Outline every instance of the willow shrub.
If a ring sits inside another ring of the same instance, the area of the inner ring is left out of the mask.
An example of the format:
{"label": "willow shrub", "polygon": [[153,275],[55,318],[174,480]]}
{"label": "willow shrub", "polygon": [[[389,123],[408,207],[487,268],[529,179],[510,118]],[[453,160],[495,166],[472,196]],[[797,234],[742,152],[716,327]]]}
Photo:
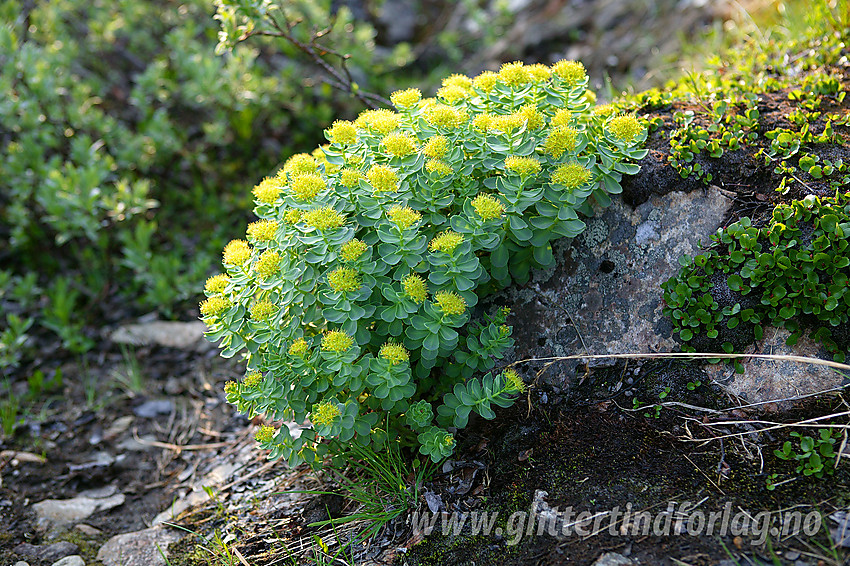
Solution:
{"label": "willow shrub", "polygon": [[397,110],[366,110],[353,122],[337,121],[325,132],[328,142],[311,155],[296,155],[273,177],[264,179],[254,190],[258,221],[248,225],[246,239],[229,242],[222,257],[226,272],[209,279],[201,312],[211,340],[220,340],[225,358],[244,351],[249,371],[242,382],[226,384],[227,399],[242,411],[312,425],[293,433],[289,427],[263,427],[256,437],[272,458],[285,457],[289,463],[316,462],[354,442],[378,449],[391,437],[438,461],[452,453],[455,441],[451,431],[465,427],[471,412],[493,419],[495,406],[508,407],[525,387],[516,371],[488,372],[512,343],[504,309],[472,321],[470,311],[485,291],[528,280],[530,269],[553,265],[552,240],[579,235],[585,227],[579,215],[592,213],[590,198],[605,206],[611,193],[619,193],[621,176],[637,172],[647,130],[633,115],[615,115],[610,106],[592,108],[586,90],[588,79],[582,64],[563,60],[551,66],[506,63],[498,73],[485,72],[473,79],[458,74],[445,79],[435,98],[424,99],[416,88],[396,92],[390,97]]}

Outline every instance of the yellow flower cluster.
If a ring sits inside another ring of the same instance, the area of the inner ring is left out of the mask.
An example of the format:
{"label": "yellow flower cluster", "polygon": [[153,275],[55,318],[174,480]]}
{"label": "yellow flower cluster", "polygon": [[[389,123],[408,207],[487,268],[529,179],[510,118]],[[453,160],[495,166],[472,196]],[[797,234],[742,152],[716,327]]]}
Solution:
{"label": "yellow flower cluster", "polygon": [[445,177],[450,175],[453,173],[453,169],[445,162],[441,160],[437,159],[431,159],[426,162],[425,167],[426,171],[430,173],[438,175],[440,177]]}
{"label": "yellow flower cluster", "polygon": [[340,184],[348,188],[352,188],[357,185],[358,185],[360,180],[364,178],[363,174],[359,171],[354,169],[347,168],[343,168],[340,173]]}
{"label": "yellow flower cluster", "polygon": [[512,113],[512,114],[492,116],[488,125],[490,130],[496,130],[508,135],[521,128],[525,122],[525,117],[518,113]]}
{"label": "yellow flower cluster", "polygon": [[450,254],[465,240],[462,235],[450,230],[446,230],[433,238],[429,245],[430,252],[442,252]]}
{"label": "yellow flower cluster", "polygon": [[269,241],[274,239],[278,226],[277,222],[266,220],[259,220],[248,225],[247,230],[247,235],[248,237],[258,241]]}
{"label": "yellow flower cluster", "polygon": [[229,379],[224,386],[224,390],[227,395],[235,394],[239,392],[239,387],[237,383]]}
{"label": "yellow flower cluster", "polygon": [[480,114],[473,119],[472,124],[473,128],[477,130],[482,133],[486,133],[488,129],[492,126],[493,119],[494,117],[490,114],[485,112]]}
{"label": "yellow flower cluster", "polygon": [[379,109],[375,110],[368,110],[360,114],[354,124],[359,127],[371,129],[385,135],[399,127],[400,121],[400,116],[394,112],[386,109]]}
{"label": "yellow flower cluster", "polygon": [[570,163],[559,166],[553,173],[551,178],[553,183],[561,185],[570,190],[573,190],[587,183],[592,178],[592,173],[581,165],[577,163]]}
{"label": "yellow flower cluster", "polygon": [[542,115],[535,104],[527,104],[522,106],[518,113],[527,121],[529,131],[530,130],[535,130],[541,128],[544,124],[544,119]]}
{"label": "yellow flower cluster", "polygon": [[465,300],[455,292],[443,290],[436,293],[435,300],[440,311],[445,315],[460,315],[464,313],[466,309],[466,305]]}
{"label": "yellow flower cluster", "polygon": [[388,342],[381,346],[379,353],[379,357],[390,361],[391,365],[396,365],[400,363],[409,361],[409,355],[406,349],[402,346],[392,342]]}
{"label": "yellow flower cluster", "polygon": [[637,118],[633,115],[623,115],[612,118],[608,124],[608,128],[613,135],[618,139],[627,143],[632,141],[642,132],[643,127]]}
{"label": "yellow flower cluster", "polygon": [[345,219],[341,214],[331,207],[325,206],[326,207],[317,208],[310,210],[302,215],[302,221],[309,226],[321,231],[338,228],[344,224]]}
{"label": "yellow flower cluster", "polygon": [[464,88],[454,85],[447,85],[449,86],[444,86],[437,91],[436,96],[453,105],[470,97],[469,92]]}
{"label": "yellow flower cluster", "polygon": [[443,87],[457,87],[468,91],[472,88],[473,82],[468,76],[456,73],[444,78],[441,83]]}
{"label": "yellow flower cluster", "polygon": [[617,110],[615,106],[611,104],[602,104],[604,105],[599,105],[593,108],[592,113],[597,116],[604,117],[608,117],[613,115],[617,113]]}
{"label": "yellow flower cluster", "polygon": [[423,278],[416,274],[412,274],[407,276],[402,280],[402,284],[405,295],[416,303],[422,303],[427,297],[428,290],[427,285]]}
{"label": "yellow flower cluster", "polygon": [[251,256],[251,249],[247,242],[243,240],[233,240],[225,246],[223,253],[223,260],[224,264],[236,265],[239,266],[244,264]]}
{"label": "yellow flower cluster", "polygon": [[311,416],[311,420],[315,425],[324,426],[332,424],[336,418],[340,416],[341,412],[337,404],[327,400],[325,400],[313,407]]}
{"label": "yellow flower cluster", "polygon": [[431,137],[423,148],[423,154],[430,158],[439,159],[444,157],[448,152],[449,145],[446,137],[439,135]]}
{"label": "yellow flower cluster", "polygon": [[562,126],[568,126],[572,118],[572,114],[569,110],[561,108],[556,111],[550,123],[550,127],[554,128]]}
{"label": "yellow flower cluster", "polygon": [[205,292],[209,294],[217,294],[223,292],[230,281],[227,275],[223,274],[218,274],[207,279],[205,283]]}
{"label": "yellow flower cluster", "polygon": [[558,160],[565,151],[570,152],[574,151],[578,144],[578,131],[568,126],[558,126],[553,128],[544,143],[544,152]]}
{"label": "yellow flower cluster", "polygon": [[283,216],[284,222],[288,224],[293,225],[297,223],[301,220],[302,214],[301,210],[295,209],[289,209],[285,211]]}
{"label": "yellow flower cluster", "polygon": [[525,391],[526,386],[522,379],[514,369],[506,369],[502,375],[506,382],[506,386],[512,391],[517,392],[521,392]]}
{"label": "yellow flower cluster", "polygon": [[271,301],[263,300],[253,304],[250,308],[251,319],[259,323],[268,319],[275,313],[275,306]]}
{"label": "yellow flower cluster", "polygon": [[260,255],[254,266],[254,270],[264,279],[269,277],[278,272],[281,258],[279,254],[275,251],[271,250],[267,250]]}
{"label": "yellow flower cluster", "polygon": [[284,164],[283,172],[293,178],[297,177],[303,174],[315,173],[318,169],[318,165],[314,157],[309,154],[303,153],[293,155]]}
{"label": "yellow flower cluster", "polygon": [[395,157],[406,157],[416,151],[416,145],[413,137],[409,134],[405,132],[392,132],[382,139],[381,143],[385,149],[387,153]]}
{"label": "yellow flower cluster", "polygon": [[471,203],[476,213],[485,221],[499,218],[504,214],[505,209],[501,202],[493,196],[486,194],[480,194],[474,198]]}
{"label": "yellow flower cluster", "polygon": [[426,121],[430,124],[434,126],[449,130],[457,128],[467,120],[466,111],[441,104],[435,104],[427,108],[424,113]]}
{"label": "yellow flower cluster", "polygon": [[344,293],[353,292],[361,288],[361,284],[360,277],[354,269],[347,267],[339,267],[328,274],[328,282],[330,286],[334,291]]}
{"label": "yellow flower cluster", "polygon": [[332,126],[328,131],[328,135],[332,143],[346,145],[355,143],[357,139],[357,131],[356,126],[352,122],[344,120],[338,120],[333,122]]}
{"label": "yellow flower cluster", "polygon": [[541,165],[539,161],[532,157],[528,157],[508,156],[505,161],[505,168],[523,177],[525,177],[539,173],[541,169]]}
{"label": "yellow flower cluster", "polygon": [[353,262],[360,258],[364,254],[367,249],[367,245],[362,241],[358,239],[353,239],[343,244],[340,250],[340,255],[344,262]]}
{"label": "yellow flower cluster", "polygon": [[551,76],[551,70],[547,66],[543,64],[537,63],[526,67],[531,79],[536,82],[544,82],[549,80]]}
{"label": "yellow flower cluster", "polygon": [[473,86],[485,93],[489,93],[494,87],[499,77],[497,74],[491,71],[484,71],[473,80]]}
{"label": "yellow flower cluster", "polygon": [[298,200],[305,202],[312,202],[321,191],[327,188],[326,184],[322,177],[315,173],[302,173],[291,182],[291,191]]}
{"label": "yellow flower cluster", "polygon": [[521,86],[529,82],[530,77],[527,69],[523,62],[513,62],[511,63],[506,63],[502,65],[498,74],[499,80],[512,87]]}
{"label": "yellow flower cluster", "polygon": [[200,311],[202,316],[205,317],[219,316],[221,314],[231,306],[231,302],[226,298],[219,296],[213,296],[203,301],[200,305]]}
{"label": "yellow flower cluster", "polygon": [[421,90],[414,88],[407,89],[393,92],[390,97],[391,102],[398,108],[410,108],[416,105],[422,99]]}
{"label": "yellow flower cluster", "polygon": [[271,442],[275,435],[276,431],[274,427],[266,425],[262,425],[256,433],[254,437],[257,442],[262,443],[266,443]]}
{"label": "yellow flower cluster", "polygon": [[243,382],[244,385],[249,388],[255,388],[259,386],[263,381],[264,377],[262,373],[258,371],[251,371],[244,377]]}
{"label": "yellow flower cluster", "polygon": [[325,333],[322,339],[321,348],[326,351],[331,351],[339,353],[345,352],[351,348],[353,344],[353,338],[343,331],[339,330],[332,330]]}
{"label": "yellow flower cluster", "polygon": [[268,204],[273,204],[279,196],[282,190],[278,179],[267,177],[260,183],[253,188],[252,192],[256,200]]}
{"label": "yellow flower cluster", "polygon": [[387,212],[388,218],[402,230],[406,230],[421,219],[421,214],[406,206],[394,205]]}
{"label": "yellow flower cluster", "polygon": [[386,192],[395,191],[398,187],[398,177],[395,171],[390,167],[382,165],[373,165],[367,173],[367,179],[374,189],[375,192]]}
{"label": "yellow flower cluster", "polygon": [[288,349],[288,353],[290,356],[303,357],[308,353],[308,344],[303,338],[299,338],[293,342]]}
{"label": "yellow flower cluster", "polygon": [[584,65],[580,62],[574,61],[561,60],[554,64],[551,69],[554,74],[569,86],[577,86],[586,79],[587,75]]}

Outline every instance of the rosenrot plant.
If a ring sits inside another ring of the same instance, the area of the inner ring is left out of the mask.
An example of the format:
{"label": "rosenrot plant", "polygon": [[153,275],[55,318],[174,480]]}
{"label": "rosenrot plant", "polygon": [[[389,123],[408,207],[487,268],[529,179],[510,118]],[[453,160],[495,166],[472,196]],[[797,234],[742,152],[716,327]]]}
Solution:
{"label": "rosenrot plant", "polygon": [[293,156],[276,176],[263,180],[253,191],[259,220],[248,226],[246,239],[229,242],[223,253],[225,272],[208,280],[201,312],[212,340],[220,340],[225,358],[244,351],[249,369],[244,381],[226,385],[227,398],[243,412],[311,424],[299,432],[265,426],[256,437],[272,458],[318,462],[332,445],[337,455],[353,442],[379,449],[390,436],[438,461],[454,450],[453,430],[464,427],[472,411],[493,419],[495,406],[508,407],[525,387],[516,371],[489,372],[512,342],[506,309],[472,322],[470,310],[483,292],[529,278],[529,269],[553,265],[552,239],[577,236],[585,227],[578,214],[592,212],[590,198],[607,205],[610,193],[619,193],[621,176],[637,172],[647,129],[634,115],[615,115],[609,107],[592,110],[586,94],[587,76],[580,62],[562,61],[551,66],[510,63],[473,79],[458,74],[445,79],[435,98],[423,99],[417,88],[396,92],[390,97],[397,110],[366,110],[354,122],[336,121],[325,133],[329,143],[313,153]]}

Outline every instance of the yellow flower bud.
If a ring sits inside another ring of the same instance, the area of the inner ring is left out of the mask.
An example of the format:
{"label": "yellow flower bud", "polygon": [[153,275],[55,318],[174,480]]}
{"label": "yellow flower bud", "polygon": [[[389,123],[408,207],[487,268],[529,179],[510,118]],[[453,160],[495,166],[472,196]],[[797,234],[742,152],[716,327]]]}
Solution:
{"label": "yellow flower bud", "polygon": [[553,173],[551,179],[553,183],[561,185],[570,190],[573,190],[587,183],[592,178],[592,173],[581,165],[577,163],[570,163],[559,166]]}
{"label": "yellow flower bud", "polygon": [[361,283],[359,275],[354,269],[347,267],[339,267],[328,274],[328,282],[331,288],[336,292],[340,292],[345,293],[357,291],[361,287]]}
{"label": "yellow flower bud", "polygon": [[264,382],[264,377],[262,373],[258,371],[249,372],[244,378],[242,383],[249,388],[255,388]]}
{"label": "yellow flower bud", "polygon": [[223,292],[230,281],[227,275],[223,274],[218,274],[207,279],[205,283],[205,292],[209,294],[218,294]]}
{"label": "yellow flower bud", "polygon": [[506,115],[497,115],[492,117],[489,124],[489,129],[496,130],[508,135],[521,128],[525,122],[525,117],[518,113],[513,113]]}
{"label": "yellow flower bud", "polygon": [[339,353],[345,352],[351,348],[353,344],[353,338],[343,331],[337,330],[332,330],[325,333],[322,339],[321,348],[326,351],[331,351]]}
{"label": "yellow flower bud", "polygon": [[251,257],[251,249],[247,242],[243,240],[233,240],[225,246],[223,253],[223,263],[238,266],[242,265]]}
{"label": "yellow flower bud", "polygon": [[523,177],[534,175],[540,172],[541,168],[540,162],[536,159],[531,157],[508,156],[505,161],[505,168]]}
{"label": "yellow flower bud", "polygon": [[404,157],[416,152],[416,147],[413,136],[405,132],[393,132],[384,137],[381,143],[386,152],[395,157]]}
{"label": "yellow flower bud", "polygon": [[429,245],[430,252],[443,252],[449,254],[451,254],[464,240],[463,236],[451,230],[446,230],[433,238]]}
{"label": "yellow flower bud", "polygon": [[348,188],[352,188],[359,184],[359,181],[364,178],[363,174],[359,171],[349,168],[343,168],[340,173],[340,178],[339,180],[340,184]]}
{"label": "yellow flower bud", "polygon": [[273,204],[278,198],[282,190],[281,184],[279,180],[275,178],[269,178],[267,177],[259,184],[255,186],[252,192],[256,200],[268,204]]}
{"label": "yellow flower bud", "polygon": [[367,245],[359,239],[353,239],[343,244],[340,250],[340,255],[344,262],[353,262],[360,258],[364,254],[367,249]]}
{"label": "yellow flower bud", "polygon": [[292,343],[288,349],[288,353],[290,356],[301,357],[303,358],[308,352],[309,348],[307,342],[303,338],[299,338]]}
{"label": "yellow flower bud", "polygon": [[435,296],[435,301],[437,304],[439,310],[445,315],[460,315],[464,313],[466,309],[466,305],[465,300],[455,292],[445,291],[439,291]]}
{"label": "yellow flower bud", "polygon": [[330,401],[325,400],[313,407],[311,414],[311,420],[315,425],[324,426],[332,424],[336,418],[340,416],[341,412],[337,404]]}
{"label": "yellow flower bud", "polygon": [[526,65],[526,69],[529,74],[530,78],[535,82],[544,82],[549,80],[551,76],[551,70],[547,66],[543,64],[538,63],[527,66]]}
{"label": "yellow flower bud", "polygon": [[562,60],[555,63],[552,67],[552,72],[569,86],[575,86],[583,82],[587,77],[585,67],[581,62]]}
{"label": "yellow flower bud", "polygon": [[275,435],[276,431],[274,427],[266,425],[262,425],[256,433],[254,437],[257,442],[262,443],[266,443],[271,442]]}
{"label": "yellow flower bud", "polygon": [[633,115],[623,115],[612,118],[608,124],[609,131],[618,139],[624,142],[629,143],[643,131],[643,127],[637,118]]}
{"label": "yellow flower bud", "polygon": [[529,82],[530,77],[528,71],[525,67],[524,63],[520,62],[514,62],[510,63],[506,63],[502,65],[498,74],[498,78],[504,83],[512,87],[521,86]]}
{"label": "yellow flower bud", "polygon": [[281,260],[280,255],[275,251],[271,250],[267,250],[260,255],[254,266],[254,270],[259,274],[261,278],[265,279],[278,272],[280,261]]}
{"label": "yellow flower bud", "polygon": [[552,119],[550,124],[553,129],[560,126],[568,126],[572,118],[572,114],[569,110],[561,108],[556,111]]}
{"label": "yellow flower bud", "polygon": [[456,128],[462,124],[468,119],[465,111],[441,104],[435,104],[426,109],[424,113],[426,121],[433,126],[451,130]]}
{"label": "yellow flower bud", "polygon": [[552,129],[544,144],[544,152],[558,160],[565,151],[570,152],[574,151],[578,144],[578,131],[573,128],[566,126],[559,126]]}
{"label": "yellow flower bud", "polygon": [[440,159],[446,156],[449,148],[448,139],[442,135],[437,135],[430,138],[423,148],[423,154],[429,158]]}
{"label": "yellow flower bud", "polygon": [[465,75],[459,74],[453,74],[448,77],[443,79],[441,83],[443,87],[456,87],[461,88],[467,91],[471,89],[473,84],[472,79]]}
{"label": "yellow flower bud", "polygon": [[259,322],[265,321],[273,315],[276,309],[275,305],[270,301],[264,300],[254,303],[249,309],[252,320]]}
{"label": "yellow flower bud", "polygon": [[497,74],[491,71],[484,71],[473,80],[473,86],[485,93],[489,93],[494,87],[499,77]]}
{"label": "yellow flower bud", "polygon": [[525,118],[527,122],[529,130],[536,130],[543,126],[545,120],[535,104],[526,104],[519,109],[519,114]]}
{"label": "yellow flower bud", "polygon": [[409,207],[403,207],[398,205],[394,205],[388,210],[387,215],[390,220],[403,230],[410,228],[414,224],[418,222],[421,218],[421,214],[420,214]]}
{"label": "yellow flower bud", "polygon": [[357,139],[357,130],[355,126],[352,122],[343,120],[338,120],[333,122],[332,126],[328,131],[328,135],[332,143],[344,145],[347,145],[355,143]]}
{"label": "yellow flower bud", "polygon": [[252,239],[259,241],[269,241],[274,239],[278,226],[277,222],[266,220],[259,220],[248,225],[247,232],[247,236]]}
{"label": "yellow flower bud", "polygon": [[405,295],[416,303],[422,303],[427,297],[428,289],[427,284],[423,278],[415,274],[407,275],[402,281],[402,284]]}
{"label": "yellow flower bud", "polygon": [[382,165],[373,165],[367,173],[367,179],[372,186],[375,192],[388,192],[395,191],[398,187],[398,177],[395,171],[390,167]]}
{"label": "yellow flower bud", "polygon": [[316,173],[318,169],[318,165],[314,157],[305,153],[292,155],[285,163],[283,169],[284,174],[288,174],[292,179],[303,174]]}
{"label": "yellow flower bud", "polygon": [[450,175],[453,173],[453,169],[445,162],[441,160],[437,159],[431,159],[426,162],[425,167],[426,171],[430,173],[438,175],[440,177],[445,177]]}
{"label": "yellow flower bud", "polygon": [[385,135],[398,128],[400,123],[400,116],[394,112],[386,109],[379,109],[377,110],[368,110],[362,113],[355,122],[355,125],[371,129]]}
{"label": "yellow flower bud", "polygon": [[488,194],[479,194],[471,202],[473,208],[478,215],[485,221],[499,218],[505,213],[505,208],[499,200]]}
{"label": "yellow flower bud", "polygon": [[319,193],[327,188],[326,183],[320,175],[313,173],[303,173],[294,179],[291,184],[291,190],[294,196],[299,200],[305,202],[312,202]]}
{"label": "yellow flower bud", "polygon": [[436,94],[440,98],[453,105],[469,97],[469,92],[465,89],[459,86],[449,85],[451,86],[445,86],[439,89]]}
{"label": "yellow flower bud", "polygon": [[390,342],[388,342],[381,346],[379,353],[379,357],[387,360],[391,362],[391,365],[396,365],[400,363],[409,361],[409,355],[406,349],[402,346],[398,344]]}
{"label": "yellow flower bud", "polygon": [[421,100],[422,96],[420,90],[415,88],[408,88],[410,89],[401,90],[393,92],[390,97],[391,102],[399,109],[405,109],[413,107]]}
{"label": "yellow flower bud", "polygon": [[232,303],[226,298],[219,296],[213,296],[203,301],[200,305],[200,310],[201,314],[204,318],[211,317],[216,317],[220,315],[225,311],[232,306]]}
{"label": "yellow flower bud", "polygon": [[334,209],[330,207],[322,207],[308,211],[302,215],[302,221],[309,226],[321,231],[338,228],[344,224],[345,220],[343,216]]}

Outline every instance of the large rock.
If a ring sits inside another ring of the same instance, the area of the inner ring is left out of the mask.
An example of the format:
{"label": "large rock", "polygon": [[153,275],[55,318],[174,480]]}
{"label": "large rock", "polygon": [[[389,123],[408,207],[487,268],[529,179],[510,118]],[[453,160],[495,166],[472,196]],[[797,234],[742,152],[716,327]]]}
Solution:
{"label": "large rock", "polygon": [[[672,324],[662,315],[661,284],[679,270],[678,258],[684,254],[695,255],[699,241],[705,242],[721,225],[732,202],[721,190],[714,188],[690,193],[673,192],[661,197],[656,196],[634,209],[617,199],[599,215],[588,220],[585,232],[572,241],[562,240],[554,244],[558,265],[549,272],[535,274],[530,284],[520,287],[512,286],[491,299],[494,303],[511,305],[517,356],[540,358],[588,353],[592,354],[666,352],[674,351],[678,346],[672,338]],[[541,378],[554,385],[561,386],[577,376],[578,361],[553,365]]]}
{"label": "large rock", "polygon": [[[663,314],[661,283],[677,273],[680,267],[677,260],[684,254],[695,256],[727,218],[733,195],[716,187],[703,190],[656,195],[634,209],[617,198],[606,210],[588,220],[585,232],[572,241],[560,240],[553,246],[558,262],[553,270],[535,273],[528,285],[510,287],[486,301],[513,307],[511,320],[517,344],[513,354],[515,359],[560,357],[583,354],[678,352],[679,344],[673,339],[672,324]],[[752,402],[784,399],[834,389],[844,378],[829,368],[787,361],[743,359],[744,373],[735,375],[729,364],[706,366],[707,374],[731,393]],[[831,358],[820,346],[804,337],[795,347],[787,347],[784,342],[788,332],[767,328],[763,341],[750,347],[747,352]],[[586,374],[585,363],[579,359],[554,363],[543,371],[540,380],[559,389],[568,388]],[[610,361],[590,360],[590,367],[610,365]],[[538,363],[528,368],[543,369],[543,363]]]}
{"label": "large rock", "polygon": [[160,527],[153,527],[144,530],[118,535],[111,538],[99,549],[96,559],[106,566],[167,566],[167,559],[167,546],[183,537],[175,531]]}

